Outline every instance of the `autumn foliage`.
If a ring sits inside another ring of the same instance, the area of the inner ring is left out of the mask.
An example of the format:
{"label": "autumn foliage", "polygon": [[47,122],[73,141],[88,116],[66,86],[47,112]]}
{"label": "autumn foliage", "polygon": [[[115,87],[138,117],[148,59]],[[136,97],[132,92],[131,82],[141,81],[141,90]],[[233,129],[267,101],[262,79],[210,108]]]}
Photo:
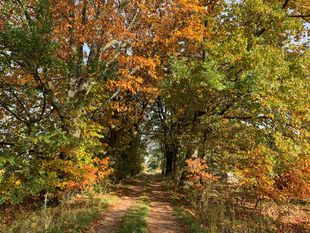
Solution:
{"label": "autumn foliage", "polygon": [[[203,6],[197,1],[69,1],[41,0],[37,1],[1,1],[0,8],[3,13],[0,19],[1,25],[0,41],[1,45],[0,108],[1,136],[0,140],[2,201],[22,202],[25,197],[60,191],[66,192],[91,186],[111,174],[110,163],[114,166],[115,176],[121,178],[141,172],[142,148],[140,127],[143,123],[152,103],[158,94],[158,85],[165,75],[163,69],[168,63],[169,57],[179,53],[184,40],[197,49],[195,43],[202,40],[203,28],[201,18],[206,12]],[[132,164],[125,162],[127,157]]]}
{"label": "autumn foliage", "polygon": [[71,0],[12,0],[0,2],[0,203],[22,203],[28,198],[40,198],[49,193],[59,195],[91,188],[109,178],[115,181],[140,173],[143,169],[142,163],[151,151],[155,151],[163,174],[171,177],[180,189],[197,191],[197,202],[219,203],[223,199],[214,196],[233,196],[237,202],[255,203],[256,208],[263,200],[278,203],[308,200],[310,194],[309,145],[309,50],[308,37],[309,7],[302,1],[278,0],[249,0],[233,1],[211,0],[118,0],[112,1],[90,0],[77,1]]}
{"label": "autumn foliage", "polygon": [[216,180],[217,177],[210,174],[207,171],[208,166],[207,165],[205,160],[200,158],[197,158],[193,160],[186,160],[187,168],[187,173],[188,173],[187,177],[189,181],[193,187],[198,190],[202,190],[206,184]]}

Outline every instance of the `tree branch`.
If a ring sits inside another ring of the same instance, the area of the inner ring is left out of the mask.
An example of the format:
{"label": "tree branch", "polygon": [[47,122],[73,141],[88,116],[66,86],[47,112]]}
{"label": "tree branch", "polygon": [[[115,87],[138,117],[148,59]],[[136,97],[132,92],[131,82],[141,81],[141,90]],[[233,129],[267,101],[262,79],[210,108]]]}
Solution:
{"label": "tree branch", "polygon": [[282,9],[285,9],[287,6],[290,0],[285,0],[284,5],[283,3]]}
{"label": "tree branch", "polygon": [[13,111],[7,106],[2,102],[0,100],[0,105],[8,112],[12,115],[18,120],[26,124],[26,125],[28,124],[27,120],[19,116],[18,115],[18,114]]}
{"label": "tree branch", "polygon": [[224,119],[229,119],[244,120],[248,120],[263,119],[272,119],[272,118],[265,115],[260,115],[256,116],[223,116]]}
{"label": "tree branch", "polygon": [[308,19],[306,18],[310,17],[310,14],[305,14],[307,15],[288,15],[288,17],[295,18],[301,18],[307,21]]}

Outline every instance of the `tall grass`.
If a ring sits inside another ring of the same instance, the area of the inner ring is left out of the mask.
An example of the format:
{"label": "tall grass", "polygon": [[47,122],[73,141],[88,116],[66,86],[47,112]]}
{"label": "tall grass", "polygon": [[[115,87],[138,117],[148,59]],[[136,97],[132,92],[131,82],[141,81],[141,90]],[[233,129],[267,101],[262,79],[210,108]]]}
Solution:
{"label": "tall grass", "polygon": [[75,232],[80,232],[87,229],[91,223],[100,217],[103,210],[109,206],[117,198],[114,196],[110,196],[99,194],[92,194],[89,193],[81,195],[77,195],[66,200],[63,200],[61,204],[55,207],[43,208],[29,213],[24,213],[19,217],[16,220],[12,225],[0,227],[0,232],[11,233],[52,233]]}
{"label": "tall grass", "polygon": [[202,190],[187,189],[188,194],[189,208],[194,211],[196,220],[191,220],[193,217],[179,210],[177,213],[183,223],[194,229],[190,232],[225,233],[271,233],[277,231],[277,226],[275,220],[266,215],[262,214],[260,210],[255,208],[255,199],[251,194],[234,189],[227,186],[224,188],[218,188]]}
{"label": "tall grass", "polygon": [[186,226],[188,233],[209,233],[209,231],[205,229],[199,221],[192,215],[187,211],[183,209],[179,208],[174,208],[176,215],[182,223],[184,223]]}

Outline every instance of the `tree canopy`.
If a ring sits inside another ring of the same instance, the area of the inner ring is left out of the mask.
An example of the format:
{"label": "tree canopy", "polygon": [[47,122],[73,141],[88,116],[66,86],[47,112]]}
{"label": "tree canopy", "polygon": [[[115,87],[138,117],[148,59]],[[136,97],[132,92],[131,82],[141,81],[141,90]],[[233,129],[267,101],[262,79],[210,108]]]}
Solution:
{"label": "tree canopy", "polygon": [[262,198],[278,200],[289,198],[309,198],[310,160],[309,132],[310,128],[309,73],[309,6],[301,0],[245,0],[235,1],[213,0],[118,0],[112,1],[90,0],[30,0],[12,0],[0,2],[0,123],[0,203],[21,203],[27,198],[52,193],[56,194],[89,188],[109,176],[120,179],[140,173],[149,145],[155,145],[157,158],[161,163],[163,174],[171,176],[180,188],[192,183],[198,189],[207,183],[212,183],[229,173],[238,179],[238,186]]}

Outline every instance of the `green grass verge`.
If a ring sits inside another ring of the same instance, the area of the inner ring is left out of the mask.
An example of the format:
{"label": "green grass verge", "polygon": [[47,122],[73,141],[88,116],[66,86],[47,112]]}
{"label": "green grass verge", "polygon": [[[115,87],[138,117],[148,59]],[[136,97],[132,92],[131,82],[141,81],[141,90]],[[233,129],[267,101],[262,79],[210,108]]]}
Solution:
{"label": "green grass verge", "polygon": [[180,222],[184,223],[188,228],[189,231],[187,232],[192,233],[209,233],[209,231],[205,229],[203,229],[200,223],[189,213],[187,211],[180,208],[175,208],[175,213],[178,218],[179,218]]}
{"label": "green grass verge", "polygon": [[61,233],[68,232],[77,233],[87,229],[91,223],[100,217],[103,210],[113,203],[117,197],[113,196],[108,196],[98,194],[100,195],[79,195],[66,201],[62,204],[56,207],[39,210],[31,213],[24,213],[10,226],[0,228],[0,232],[13,233]]}
{"label": "green grass verge", "polygon": [[148,204],[149,200],[148,196],[143,196],[139,198],[139,200],[133,205],[135,206],[131,207],[123,218],[122,225],[118,233],[146,233],[148,232],[147,227],[147,220],[149,208]]}

